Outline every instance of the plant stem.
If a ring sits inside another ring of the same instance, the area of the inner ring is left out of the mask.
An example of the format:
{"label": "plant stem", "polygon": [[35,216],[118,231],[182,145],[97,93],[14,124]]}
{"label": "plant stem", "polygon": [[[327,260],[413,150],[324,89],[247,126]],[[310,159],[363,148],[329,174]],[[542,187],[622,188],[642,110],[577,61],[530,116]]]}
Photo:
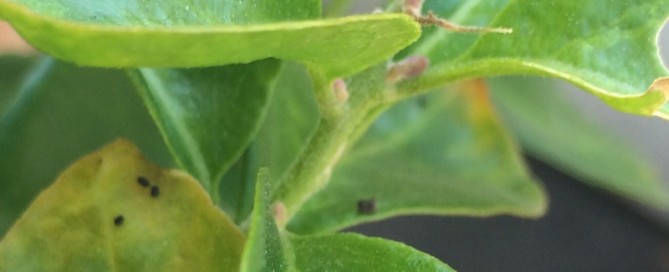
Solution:
{"label": "plant stem", "polygon": [[293,165],[273,196],[274,201],[283,203],[286,208],[286,223],[290,220],[304,203],[327,184],[335,166],[341,157],[357,138],[363,134],[375,119],[384,107],[383,98],[356,89],[346,101],[338,100],[332,88],[332,83],[312,71],[312,77],[315,87],[315,94],[320,113],[320,122],[314,134],[295,165]]}
{"label": "plant stem", "polygon": [[[424,73],[418,77],[400,82],[397,85],[392,91],[389,99],[396,101],[402,100],[414,96],[424,94],[431,90],[459,81],[479,78],[484,76],[509,74],[513,73],[530,74],[534,72],[524,67],[515,67],[507,61],[471,61],[463,64],[457,64],[441,66],[436,69],[429,69]],[[495,65],[501,65],[508,67],[508,72],[503,72],[495,68]]]}
{"label": "plant stem", "polygon": [[316,132],[309,143],[303,154],[288,176],[286,180],[282,182],[276,194],[275,199],[281,202],[286,206],[287,212],[287,219],[293,216],[298,206],[300,206],[315,193],[324,187],[329,179],[333,168],[339,158],[347,147],[348,138],[351,128],[344,125],[336,120],[321,120]]}

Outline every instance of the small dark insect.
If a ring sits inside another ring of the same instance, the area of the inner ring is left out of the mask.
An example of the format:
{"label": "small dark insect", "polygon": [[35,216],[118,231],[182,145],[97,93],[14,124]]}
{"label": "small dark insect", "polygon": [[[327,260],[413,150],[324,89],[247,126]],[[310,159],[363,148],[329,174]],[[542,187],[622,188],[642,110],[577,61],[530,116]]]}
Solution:
{"label": "small dark insect", "polygon": [[371,199],[367,199],[359,200],[357,202],[358,214],[373,214],[376,210],[376,202],[374,198],[369,198]]}
{"label": "small dark insect", "polygon": [[116,226],[120,226],[122,225],[124,221],[124,217],[121,215],[119,215],[114,218],[114,223]]}
{"label": "small dark insect", "polygon": [[152,197],[158,197],[160,192],[158,187],[156,186],[151,186],[150,193]]}
{"label": "small dark insect", "polygon": [[145,187],[149,187],[150,185],[150,183],[147,178],[143,177],[144,176],[139,176],[141,177],[138,177],[137,181],[141,186]]}

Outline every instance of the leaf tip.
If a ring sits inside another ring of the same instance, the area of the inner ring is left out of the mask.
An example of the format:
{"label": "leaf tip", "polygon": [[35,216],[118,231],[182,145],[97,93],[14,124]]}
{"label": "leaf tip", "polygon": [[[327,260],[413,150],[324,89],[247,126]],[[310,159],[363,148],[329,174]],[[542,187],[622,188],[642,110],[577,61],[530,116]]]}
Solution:
{"label": "leaf tip", "polygon": [[659,90],[669,95],[669,76],[667,77],[661,77],[657,79],[653,82],[649,88],[649,89],[654,90]]}
{"label": "leaf tip", "polygon": [[648,89],[648,92],[658,92],[664,94],[664,102],[659,108],[655,110],[654,115],[663,119],[669,120],[669,113],[665,106],[666,102],[669,101],[669,76],[667,77],[661,77],[657,79],[652,83]]}

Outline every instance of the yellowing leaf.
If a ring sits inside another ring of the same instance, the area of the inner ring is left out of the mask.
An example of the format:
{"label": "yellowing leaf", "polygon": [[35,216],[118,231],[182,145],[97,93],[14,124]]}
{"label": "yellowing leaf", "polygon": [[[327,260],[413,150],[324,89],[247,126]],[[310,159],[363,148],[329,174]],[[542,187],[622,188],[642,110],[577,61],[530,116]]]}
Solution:
{"label": "yellowing leaf", "polygon": [[245,238],[228,217],[215,207],[205,192],[193,178],[180,171],[163,169],[145,160],[134,145],[125,140],[118,140],[97,152],[85,157],[65,171],[56,182],[41,194],[0,243],[0,271],[237,271]]}

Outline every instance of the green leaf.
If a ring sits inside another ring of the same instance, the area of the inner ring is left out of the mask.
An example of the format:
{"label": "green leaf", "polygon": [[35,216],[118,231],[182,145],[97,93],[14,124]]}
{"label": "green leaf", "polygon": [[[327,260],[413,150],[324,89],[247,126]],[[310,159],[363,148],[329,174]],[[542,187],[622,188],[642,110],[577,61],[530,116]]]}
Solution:
{"label": "green leaf", "polygon": [[630,146],[608,131],[589,120],[586,115],[571,105],[559,92],[554,82],[549,80],[522,78],[504,78],[490,81],[493,99],[513,131],[530,154],[572,174],[590,185],[606,189],[637,201],[661,208],[669,208],[669,194],[659,181],[652,163],[640,155]]}
{"label": "green leaf", "polygon": [[256,191],[254,202],[254,206],[248,238],[245,248],[240,271],[245,272],[256,272],[272,271],[276,272],[289,271],[289,265],[284,255],[284,251],[282,241],[282,237],[278,230],[274,219],[270,213],[270,179],[268,170],[264,168],[259,171],[257,178]]}
{"label": "green leaf", "polygon": [[219,186],[220,201],[219,205],[233,220],[237,225],[241,225],[245,223],[250,213],[253,206],[253,200],[255,180],[258,169],[255,164],[254,156],[255,156],[253,145],[251,145],[235,163],[231,167],[225,174],[222,179]]}
{"label": "green leaf", "polygon": [[277,80],[276,89],[273,94],[266,118],[255,140],[256,158],[259,166],[267,167],[272,177],[282,178],[289,167],[295,162],[305,145],[316,129],[320,114],[317,108],[309,76],[303,67],[293,64],[288,64]]}
{"label": "green leaf", "polygon": [[255,134],[265,110],[272,82],[279,68],[279,62],[275,60],[264,60],[248,64],[243,64],[206,68],[184,69],[140,69],[131,73],[146,104],[159,127],[174,156],[180,165],[199,180],[216,199],[218,184],[223,175],[240,156]]}
{"label": "green leaf", "polygon": [[301,272],[313,272],[328,271],[332,272],[345,271],[395,271],[438,272],[456,271],[435,258],[403,244],[378,238],[371,238],[356,234],[336,234],[320,236],[293,236],[290,241],[296,257],[295,263]]}
{"label": "green leaf", "polygon": [[383,111],[388,108],[393,98],[392,90],[386,91],[386,63],[380,63],[350,78],[342,79],[337,91],[333,87],[333,82],[323,82],[318,80],[314,85],[316,99],[320,114],[318,126],[299,156],[297,163],[293,164],[282,179],[273,196],[275,200],[284,203],[288,211],[288,219],[292,217],[313,194],[319,191],[327,184],[333,170],[340,158],[360,137]]}
{"label": "green leaf", "polygon": [[[144,108],[132,85],[123,71],[104,69],[84,69],[42,58],[38,61],[24,60],[34,64],[27,75],[15,77],[6,81],[3,77],[12,73],[2,73],[3,78],[0,84],[0,94],[17,93],[16,98],[12,100],[0,122],[0,198],[0,235],[4,234],[41,190],[50,184],[63,169],[83,154],[90,152],[119,137],[128,138],[140,145],[151,159],[165,165],[172,163],[169,153],[160,137],[158,130]],[[18,69],[27,66],[7,57],[0,57],[0,71]]]}
{"label": "green leaf", "polygon": [[[278,229],[275,219],[279,221],[285,214],[280,204],[275,203],[274,209],[270,209],[270,188],[269,173],[266,168],[259,171],[250,229],[241,267],[241,272],[268,271],[334,271],[367,271],[371,272],[400,271],[453,271],[452,269],[433,257],[400,243],[377,238],[370,238],[355,234],[338,234],[323,236],[298,236],[287,233],[282,229]],[[274,215],[269,213],[273,210]]]}
{"label": "green leaf", "polygon": [[245,220],[251,210],[253,195],[253,186],[257,174],[261,167],[267,168],[271,176],[279,178],[284,176],[287,170],[295,161],[315,129],[318,122],[319,113],[315,102],[310,79],[303,66],[293,63],[286,63],[279,76],[272,92],[265,119],[254,139],[252,144],[226,174],[221,184],[221,203],[225,210],[239,223]]}
{"label": "green leaf", "polygon": [[190,1],[148,1],[130,0],[91,4],[87,2],[64,0],[46,2],[30,0],[1,0],[0,5],[0,16],[11,22],[21,35],[35,47],[56,57],[82,65],[109,67],[200,67],[249,62],[270,57],[301,62],[319,70],[328,78],[349,75],[388,58],[417,39],[420,34],[419,26],[409,16],[402,14],[376,14],[324,20],[305,21],[320,15],[320,0],[295,0],[278,2],[271,0],[237,1],[202,1],[195,5]]}
{"label": "green leaf", "polygon": [[649,88],[655,80],[669,74],[661,62],[656,44],[658,31],[669,14],[669,7],[664,0],[638,1],[634,2],[610,0],[582,1],[578,0],[548,1],[495,0],[491,1],[457,1],[457,5],[449,1],[427,1],[424,10],[432,10],[450,20],[466,25],[513,27],[513,34],[495,34],[469,35],[435,30],[424,36],[408,53],[428,56],[433,66],[424,77],[405,84],[406,88],[427,89],[460,79],[505,74],[528,74],[557,77],[568,81],[598,96],[618,110],[647,115],[655,114],[658,108],[667,101],[669,87]]}
{"label": "green leaf", "polygon": [[18,95],[20,80],[35,62],[35,58],[22,57],[16,56],[10,56],[8,55],[4,56],[0,54],[0,117],[2,117],[16,99]]}
{"label": "green leaf", "polygon": [[[0,268],[4,271],[104,271],[108,270],[131,271],[183,271],[187,270],[206,271],[237,271],[244,241],[243,235],[229,219],[214,205],[200,185],[191,177],[182,172],[174,170],[164,170],[145,160],[134,145],[124,140],[119,140],[90,155],[86,156],[66,170],[48,189],[41,193],[31,206],[0,243]],[[139,179],[145,179],[146,185],[140,184]]]}
{"label": "green leaf", "polygon": [[336,169],[329,184],[307,202],[288,225],[289,230],[299,233],[315,233],[336,230],[362,222],[404,214],[479,215],[511,214],[523,216],[539,216],[545,211],[546,198],[542,189],[529,175],[512,141],[496,118],[487,100],[485,91],[473,86],[462,92],[455,90],[402,102],[381,117],[361,140],[342,160]]}

